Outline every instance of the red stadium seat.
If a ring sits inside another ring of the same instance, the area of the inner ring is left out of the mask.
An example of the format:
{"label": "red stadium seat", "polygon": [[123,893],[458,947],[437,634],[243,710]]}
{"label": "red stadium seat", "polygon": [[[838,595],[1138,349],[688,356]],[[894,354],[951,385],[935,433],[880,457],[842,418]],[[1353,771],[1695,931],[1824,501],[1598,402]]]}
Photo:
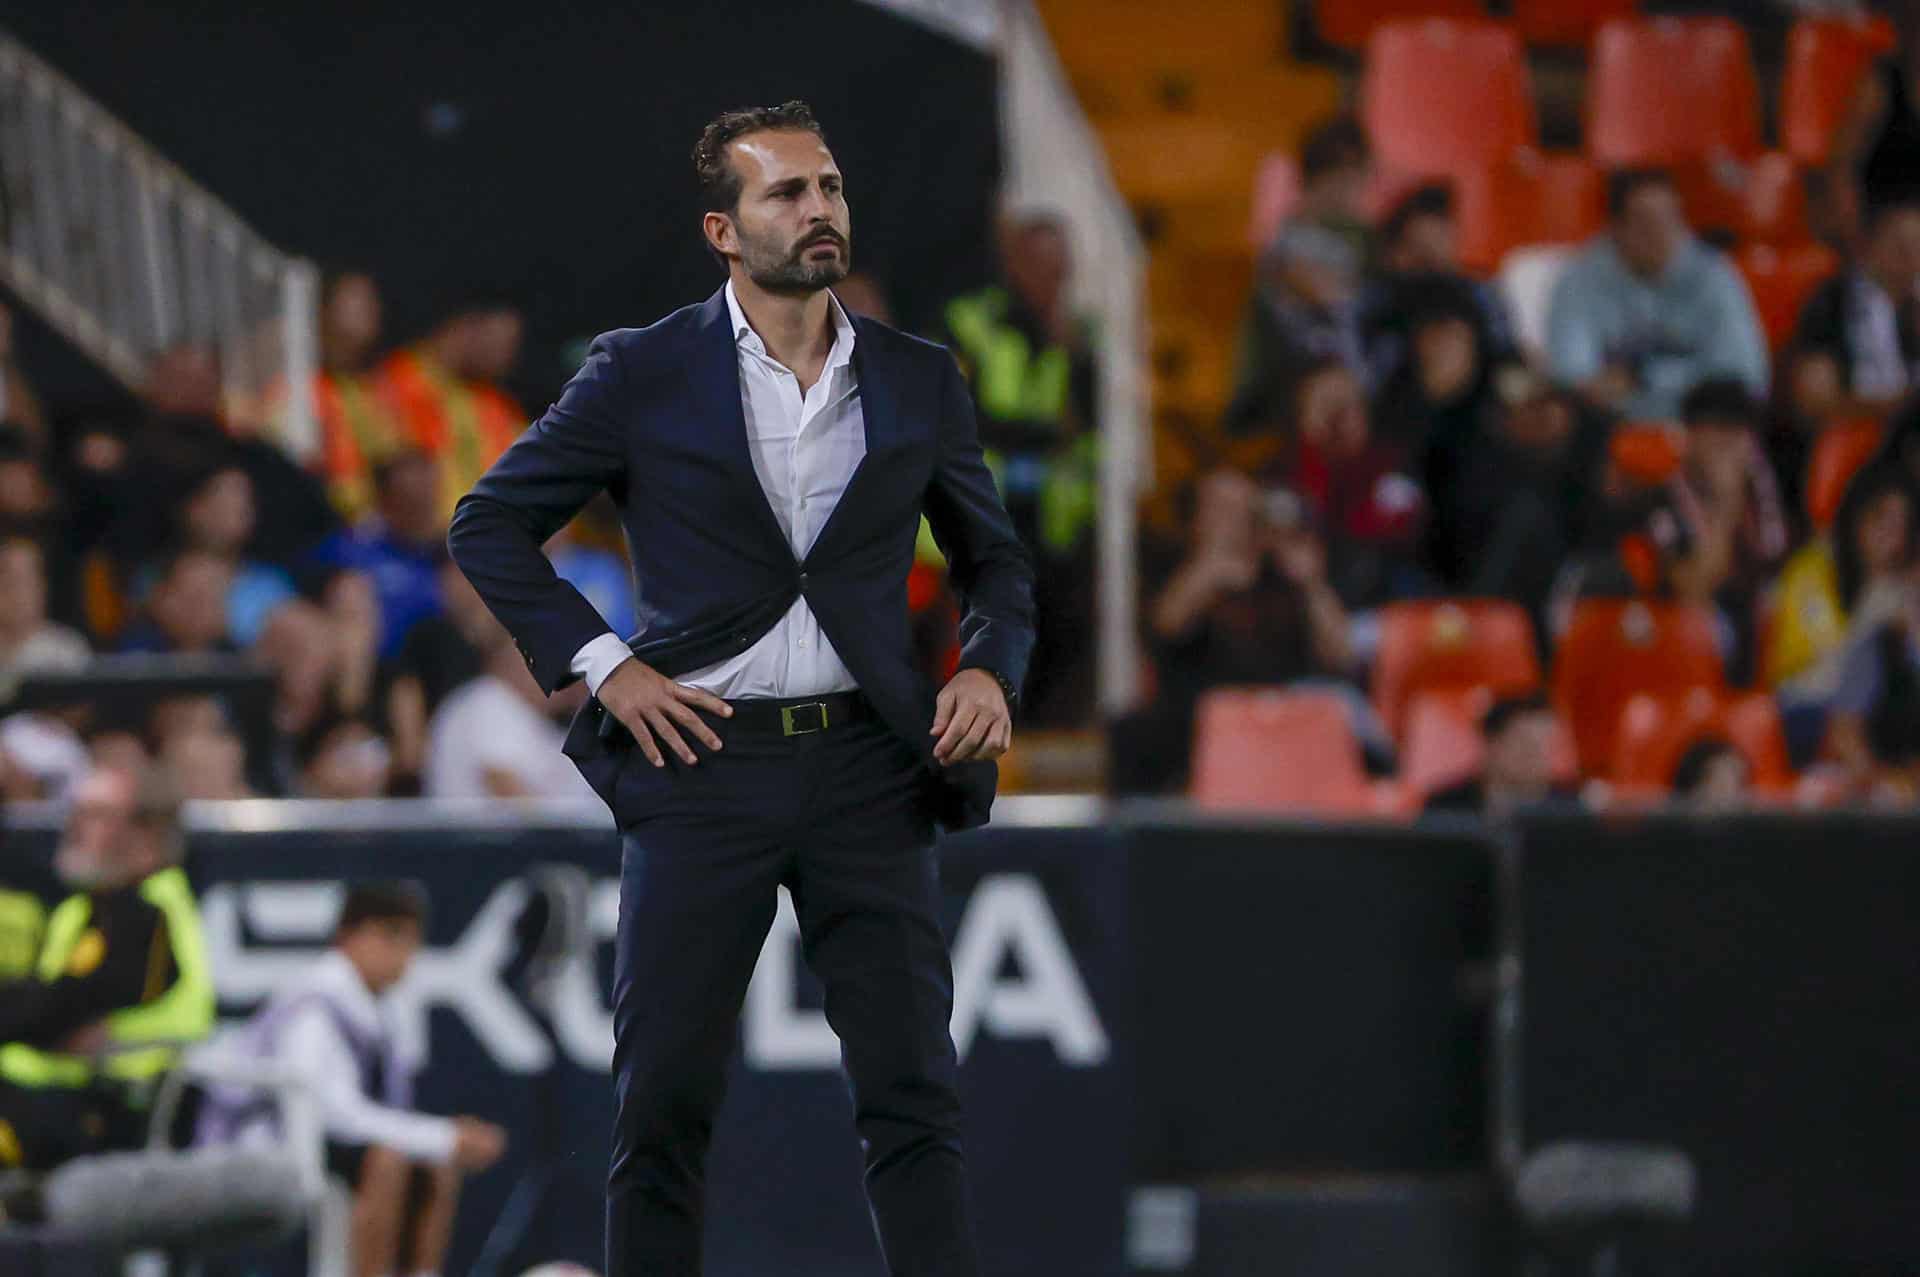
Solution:
{"label": "red stadium seat", "polygon": [[1810,458],[1804,488],[1807,513],[1812,526],[1821,531],[1830,527],[1853,477],[1880,447],[1885,435],[1885,425],[1875,418],[1829,423],[1819,433]]}
{"label": "red stadium seat", "polygon": [[1406,709],[1405,728],[1400,744],[1400,780],[1423,797],[1475,775],[1483,764],[1484,744],[1478,724],[1493,699],[1491,691],[1483,687],[1415,693]]}
{"label": "red stadium seat", "polygon": [[1746,280],[1770,345],[1777,351],[1791,335],[1803,305],[1817,287],[1840,268],[1839,256],[1826,245],[1810,241],[1794,245],[1745,244],[1736,252],[1734,260]]}
{"label": "red stadium seat", "polygon": [[1267,689],[1221,689],[1203,695],[1197,709],[1190,793],[1195,803],[1214,808],[1354,817],[1402,815],[1411,810],[1412,794],[1396,782],[1371,781],[1365,774],[1361,751],[1341,699],[1329,693]]}
{"label": "red stadium seat", "polygon": [[1813,238],[1808,212],[1807,188],[1802,171],[1794,159],[1784,152],[1772,151],[1762,155],[1746,168],[1742,195],[1743,215],[1739,230],[1746,240],[1788,245],[1810,242]]}
{"label": "red stadium seat", "polygon": [[1633,17],[1638,11],[1638,0],[1514,0],[1512,10],[1513,19],[1522,37],[1529,45],[1540,46],[1583,47],[1589,44],[1603,24],[1613,19]]}
{"label": "red stadium seat", "polygon": [[1796,21],[1788,37],[1779,113],[1780,144],[1795,161],[1812,168],[1826,164],[1835,134],[1862,79],[1876,58],[1893,50],[1896,35],[1889,19],[1878,17],[1803,18]]}
{"label": "red stadium seat", "polygon": [[1668,422],[1628,422],[1616,426],[1608,440],[1609,459],[1622,476],[1639,485],[1651,487],[1666,483],[1675,476],[1685,456],[1686,436],[1681,426]]}
{"label": "red stadium seat", "polygon": [[1391,23],[1376,30],[1369,42],[1361,94],[1361,114],[1382,166],[1408,174],[1451,174],[1472,171],[1535,142],[1537,127],[1523,48],[1511,27],[1487,21],[1434,20]]}
{"label": "red stadium seat", "polygon": [[1399,736],[1409,700],[1418,692],[1484,689],[1497,695],[1528,691],[1540,686],[1541,673],[1531,624],[1524,610],[1510,601],[1474,599],[1392,603],[1380,610],[1380,636],[1372,677],[1372,700],[1390,731]]}
{"label": "red stadium seat", "polygon": [[1602,775],[1612,766],[1621,714],[1628,701],[1637,694],[1676,695],[1699,687],[1724,688],[1724,673],[1710,613],[1691,605],[1637,600],[1588,599],[1578,604],[1559,648],[1553,670],[1553,693],[1572,730],[1583,774]]}
{"label": "red stadium seat", "polygon": [[1583,242],[1604,226],[1603,176],[1584,156],[1546,153],[1521,147],[1474,170],[1454,175],[1461,258],[1471,270],[1494,272],[1510,252],[1529,245]]}
{"label": "red stadium seat", "polygon": [[1320,37],[1330,44],[1347,49],[1359,49],[1365,46],[1378,28],[1388,23],[1423,18],[1473,19],[1486,17],[1486,7],[1480,0],[1318,0],[1315,9],[1315,24]]}
{"label": "red stadium seat", "polygon": [[1596,39],[1589,75],[1586,109],[1587,151],[1604,168],[1657,165],[1676,166],[1717,156],[1750,157],[1761,151],[1760,98],[1744,29],[1734,20],[1718,17],[1619,19],[1606,23]]}
{"label": "red stadium seat", "polygon": [[1728,697],[1711,687],[1698,687],[1669,696],[1642,694],[1631,697],[1620,713],[1612,776],[1615,783],[1633,790],[1670,790],[1673,772],[1688,749],[1703,738],[1722,737],[1738,749],[1748,761],[1753,786],[1762,792],[1779,794],[1791,791],[1794,781],[1777,704],[1771,696],[1760,691]]}

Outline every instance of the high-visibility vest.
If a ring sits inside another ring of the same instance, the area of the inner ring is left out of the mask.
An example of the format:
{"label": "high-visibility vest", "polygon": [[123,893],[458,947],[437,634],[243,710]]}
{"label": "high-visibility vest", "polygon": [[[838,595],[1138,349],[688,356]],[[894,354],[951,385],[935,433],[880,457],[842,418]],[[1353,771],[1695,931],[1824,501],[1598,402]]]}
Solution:
{"label": "high-visibility vest", "polygon": [[524,429],[528,421],[512,399],[494,387],[458,378],[417,349],[396,351],[384,361],[379,372],[380,392],[389,408],[396,413],[411,443],[440,460],[444,511],[450,516],[453,506]]}
{"label": "high-visibility vest", "polygon": [[399,422],[365,376],[320,372],[313,381],[313,398],[322,436],[321,465],[330,498],[344,519],[355,520],[373,507],[372,469],[401,448],[404,439]]}
{"label": "high-visibility vest", "polygon": [[0,890],[0,980],[24,979],[33,975],[45,928],[47,912],[39,897],[31,892]]}
{"label": "high-visibility vest", "polygon": [[[142,899],[159,910],[165,920],[175,973],[174,982],[155,999],[110,1013],[103,1021],[111,1052],[97,1063],[91,1057],[44,1050],[17,1042],[0,1046],[0,1079],[22,1087],[84,1087],[99,1076],[122,1082],[142,1082],[167,1071],[177,1059],[179,1044],[204,1038],[214,1026],[215,996],[198,910],[186,874],[172,867],[149,876],[138,887]],[[44,983],[53,983],[74,968],[99,959],[86,950],[101,943],[99,933],[91,928],[92,901],[85,893],[63,899],[50,916],[34,975]]]}

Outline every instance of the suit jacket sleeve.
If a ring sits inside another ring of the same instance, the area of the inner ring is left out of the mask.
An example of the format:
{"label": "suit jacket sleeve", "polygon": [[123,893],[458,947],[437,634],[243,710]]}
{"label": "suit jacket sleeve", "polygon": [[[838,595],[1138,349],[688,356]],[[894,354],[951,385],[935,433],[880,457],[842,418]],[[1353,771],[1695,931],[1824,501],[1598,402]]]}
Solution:
{"label": "suit jacket sleeve", "polygon": [[575,680],[571,660],[580,647],[611,628],[579,591],[558,576],[541,547],[602,489],[622,499],[625,476],[624,383],[618,353],[605,335],[595,340],[584,363],[554,404],[503,454],[457,504],[449,531],[449,551],[489,608],[511,634],[541,688],[549,694]]}
{"label": "suit jacket sleeve", "polygon": [[979,446],[972,399],[954,361],[948,356],[942,358],[942,409],[936,461],[925,497],[925,513],[934,537],[948,560],[950,578],[962,596],[960,668],[985,668],[1004,677],[1017,688],[1024,683],[1034,639],[1033,570],[1030,556],[1015,532]]}

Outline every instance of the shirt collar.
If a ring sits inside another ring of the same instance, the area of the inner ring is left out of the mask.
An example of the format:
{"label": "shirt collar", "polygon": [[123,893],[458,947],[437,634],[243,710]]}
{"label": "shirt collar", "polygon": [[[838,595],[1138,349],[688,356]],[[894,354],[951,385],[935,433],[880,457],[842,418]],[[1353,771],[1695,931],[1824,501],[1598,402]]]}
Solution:
{"label": "shirt collar", "polygon": [[315,987],[332,994],[341,1009],[364,1026],[375,1027],[381,1024],[378,1000],[347,957],[337,949],[329,949],[316,964],[313,979]]}
{"label": "shirt collar", "polygon": [[[851,362],[856,333],[848,315],[829,289],[829,314],[835,330],[835,337],[823,370],[828,373]],[[730,278],[724,287],[724,294],[736,343],[742,348],[764,358],[771,358],[758,334],[752,329],[738,301],[733,283]]]}

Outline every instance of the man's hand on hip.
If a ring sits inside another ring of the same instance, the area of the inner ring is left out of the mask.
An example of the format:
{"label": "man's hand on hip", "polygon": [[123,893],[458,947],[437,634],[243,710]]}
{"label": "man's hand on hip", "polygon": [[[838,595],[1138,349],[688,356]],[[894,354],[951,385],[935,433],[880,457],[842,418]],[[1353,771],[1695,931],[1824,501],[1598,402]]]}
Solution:
{"label": "man's hand on hip", "polygon": [[937,761],[944,765],[975,759],[996,759],[1005,753],[1011,744],[1011,713],[997,679],[983,669],[961,669],[937,695],[935,718],[929,733],[938,738],[933,751]]}
{"label": "man's hand on hip", "polygon": [[634,657],[618,665],[601,683],[596,698],[632,733],[646,757],[656,767],[664,765],[663,747],[671,750],[689,765],[697,764],[697,756],[681,734],[681,728],[715,752],[722,747],[720,739],[700,717],[695,707],[730,718],[732,710],[725,701],[707,692],[676,683]]}

